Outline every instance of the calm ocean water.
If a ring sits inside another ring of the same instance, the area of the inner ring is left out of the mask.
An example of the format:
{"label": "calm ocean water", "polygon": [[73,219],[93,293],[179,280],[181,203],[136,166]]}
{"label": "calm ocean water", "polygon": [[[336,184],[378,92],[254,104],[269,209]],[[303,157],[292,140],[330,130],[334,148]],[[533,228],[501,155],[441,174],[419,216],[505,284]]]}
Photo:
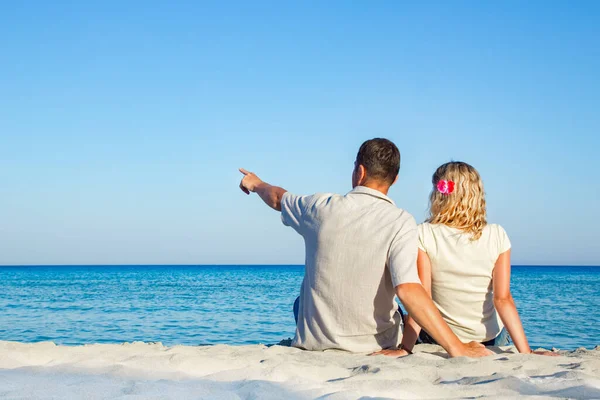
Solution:
{"label": "calm ocean water", "polygon": [[[294,335],[293,302],[298,294],[303,274],[303,266],[38,266],[34,267],[0,267],[0,340],[33,342],[50,340],[62,344],[109,343],[132,341],[160,341],[167,345],[180,344],[192,345],[221,343],[234,344],[276,343]],[[532,346],[556,347],[569,350],[581,346],[594,347],[600,343],[600,267],[513,267],[512,290]]]}

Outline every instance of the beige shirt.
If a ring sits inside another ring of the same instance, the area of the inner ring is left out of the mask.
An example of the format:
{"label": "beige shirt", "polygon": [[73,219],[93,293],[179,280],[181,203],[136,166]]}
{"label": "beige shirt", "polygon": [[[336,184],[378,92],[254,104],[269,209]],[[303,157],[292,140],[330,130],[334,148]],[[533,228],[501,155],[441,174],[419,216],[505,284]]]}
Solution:
{"label": "beige shirt", "polygon": [[370,352],[397,345],[401,339],[401,320],[398,314],[395,299],[395,286],[405,283],[420,283],[416,266],[418,244],[415,219],[408,213],[396,207],[392,200],[380,192],[360,185],[345,196],[333,194],[317,194],[310,196],[299,196],[286,192],[282,199],[282,220],[285,225],[293,227],[304,238],[306,250],[305,273],[300,295],[299,316],[293,346],[309,350],[339,349],[354,352]]}
{"label": "beige shirt", "polygon": [[499,255],[512,248],[509,239],[503,228],[498,225],[487,225],[483,230],[481,238],[475,241],[469,240],[471,235],[445,225],[424,223],[418,226],[420,249],[427,253],[431,261],[432,275],[432,298],[446,322],[461,341],[465,342],[474,341],[482,342],[495,338],[504,327],[493,305],[492,279],[494,267]]}

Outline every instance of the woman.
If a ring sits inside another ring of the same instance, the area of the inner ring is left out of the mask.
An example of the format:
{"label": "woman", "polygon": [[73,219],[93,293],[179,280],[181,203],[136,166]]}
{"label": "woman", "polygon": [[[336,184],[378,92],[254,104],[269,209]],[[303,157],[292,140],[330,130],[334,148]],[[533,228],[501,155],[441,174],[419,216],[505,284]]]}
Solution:
{"label": "woman", "polygon": [[[485,345],[507,346],[509,333],[519,353],[532,353],[522,326],[510,289],[510,277],[511,273],[510,252],[511,246],[508,236],[501,226],[488,224],[486,220],[486,204],[482,180],[478,172],[471,165],[461,162],[451,162],[438,167],[432,178],[433,189],[430,196],[430,214],[428,220],[419,226],[419,240],[418,269],[421,280],[448,325],[462,342],[478,341]],[[400,351],[410,353],[421,329],[409,315]],[[424,331],[421,335],[423,343],[435,343]],[[550,352],[535,352],[539,354],[554,354]]]}

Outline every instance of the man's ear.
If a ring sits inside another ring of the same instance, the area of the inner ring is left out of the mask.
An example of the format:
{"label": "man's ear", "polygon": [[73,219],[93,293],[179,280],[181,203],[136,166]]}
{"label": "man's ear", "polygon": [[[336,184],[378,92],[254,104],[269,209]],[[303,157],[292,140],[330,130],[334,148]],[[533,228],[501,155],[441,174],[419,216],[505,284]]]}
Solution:
{"label": "man's ear", "polygon": [[397,175],[396,176],[394,180],[390,186],[394,185],[398,180],[399,176],[399,174]]}
{"label": "man's ear", "polygon": [[358,165],[357,172],[357,182],[358,186],[362,186],[366,183],[367,179],[367,175],[366,168],[361,164],[362,165]]}

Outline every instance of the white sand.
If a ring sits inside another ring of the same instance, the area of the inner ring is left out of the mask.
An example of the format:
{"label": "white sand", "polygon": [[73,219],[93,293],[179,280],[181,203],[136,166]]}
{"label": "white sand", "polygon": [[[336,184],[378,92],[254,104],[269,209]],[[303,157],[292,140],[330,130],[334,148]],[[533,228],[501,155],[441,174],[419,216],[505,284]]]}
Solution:
{"label": "white sand", "polygon": [[515,354],[515,349],[497,350],[499,354],[482,359],[448,359],[438,346],[419,345],[414,355],[399,359],[381,356],[373,357],[331,351],[323,353],[311,352],[280,346],[217,346],[197,347],[185,346],[165,347],[161,344],[138,343],[117,345],[56,346],[52,343],[27,344],[12,342],[0,342],[0,398],[19,399],[77,398],[94,399],[189,399],[303,399],[307,398],[352,399],[363,397],[392,398],[514,398],[518,396],[600,399],[600,349],[565,353],[558,358]]}

